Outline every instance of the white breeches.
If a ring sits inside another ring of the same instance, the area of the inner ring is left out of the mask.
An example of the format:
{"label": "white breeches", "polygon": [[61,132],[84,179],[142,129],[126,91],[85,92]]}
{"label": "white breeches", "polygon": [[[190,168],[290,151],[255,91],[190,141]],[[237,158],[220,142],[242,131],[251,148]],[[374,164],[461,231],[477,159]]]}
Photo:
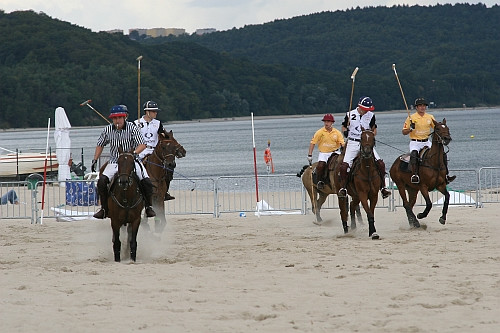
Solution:
{"label": "white breeches", "polygon": [[410,152],[414,150],[417,150],[419,153],[424,147],[428,147],[431,148],[432,142],[429,140],[425,142],[411,141],[410,140],[409,146]]}
{"label": "white breeches", "polygon": [[[358,154],[360,150],[360,142],[349,140],[347,145],[346,148],[345,155],[343,161],[349,164],[349,168],[351,167],[354,159]],[[376,151],[377,150],[373,149],[373,153],[376,160],[380,160],[380,157]]]}
{"label": "white breeches", "polygon": [[154,149],[155,148],[148,148],[144,149],[139,155],[139,157],[142,161],[143,160],[145,156],[153,153]]}
{"label": "white breeches", "polygon": [[340,150],[339,149],[333,152],[325,153],[319,152],[318,158],[318,162],[320,161],[327,162],[330,157],[333,153],[340,154]]}
{"label": "white breeches", "polygon": [[[118,171],[118,164],[114,163],[108,163],[106,167],[103,171],[102,174],[108,177],[110,181],[113,177]],[[139,180],[141,180],[145,178],[149,178],[149,177],[145,168],[142,164],[137,161],[135,161],[135,170]]]}

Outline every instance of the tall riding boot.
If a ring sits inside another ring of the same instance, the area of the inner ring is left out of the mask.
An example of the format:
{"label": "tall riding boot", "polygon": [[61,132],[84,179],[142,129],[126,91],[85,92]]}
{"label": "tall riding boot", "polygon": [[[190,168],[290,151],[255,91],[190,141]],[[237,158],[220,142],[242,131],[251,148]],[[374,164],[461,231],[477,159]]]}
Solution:
{"label": "tall riding boot", "polygon": [[104,175],[101,175],[97,183],[97,188],[101,203],[101,207],[99,211],[94,214],[93,217],[99,219],[103,219],[107,217],[109,212],[108,207],[108,189],[107,185],[109,181],[108,177]]}
{"label": "tall riding boot", "polygon": [[448,184],[455,180],[456,176],[457,175],[449,176],[448,163],[447,155],[445,152],[443,158],[444,159],[444,163],[446,170],[446,183]]}
{"label": "tall riding boot", "polygon": [[385,164],[383,160],[381,159],[380,159],[376,161],[376,163],[381,180],[381,184],[380,189],[383,199],[384,199],[391,195],[391,193],[385,186],[385,175],[386,173],[385,168]]}
{"label": "tall riding boot", "polygon": [[410,160],[410,164],[412,172],[411,183],[413,183],[418,184],[420,181],[418,173],[418,152],[417,150],[413,150],[412,152],[411,150]]}
{"label": "tall riding boot", "polygon": [[156,214],[153,209],[152,207],[152,203],[153,185],[150,179],[149,178],[145,178],[141,180],[141,187],[143,190],[144,195],[145,207],[146,216],[148,217],[152,217],[156,216]]}
{"label": "tall riding boot", "polygon": [[346,190],[348,179],[348,172],[349,164],[345,162],[342,162],[339,167],[339,179],[340,183],[339,186],[340,188],[338,192],[338,196],[341,197],[346,197],[347,195],[347,190]]}
{"label": "tall riding boot", "polygon": [[166,182],[166,192],[164,197],[164,201],[173,200],[175,199],[175,197],[170,195],[169,193],[169,189],[170,183],[173,178],[173,171],[169,170],[167,170],[166,173],[165,184]]}
{"label": "tall riding boot", "polygon": [[317,181],[317,186],[318,190],[322,190],[323,189],[325,185],[324,178],[324,173],[326,166],[326,162],[322,161],[319,161],[316,167],[315,171],[318,182]]}

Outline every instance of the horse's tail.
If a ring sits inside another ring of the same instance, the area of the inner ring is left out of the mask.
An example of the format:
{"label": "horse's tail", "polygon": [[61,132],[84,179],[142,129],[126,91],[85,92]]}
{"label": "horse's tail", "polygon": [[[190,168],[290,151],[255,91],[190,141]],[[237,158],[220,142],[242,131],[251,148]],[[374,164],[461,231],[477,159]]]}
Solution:
{"label": "horse's tail", "polygon": [[309,166],[310,165],[304,165],[300,171],[295,175],[300,178],[305,171]]}

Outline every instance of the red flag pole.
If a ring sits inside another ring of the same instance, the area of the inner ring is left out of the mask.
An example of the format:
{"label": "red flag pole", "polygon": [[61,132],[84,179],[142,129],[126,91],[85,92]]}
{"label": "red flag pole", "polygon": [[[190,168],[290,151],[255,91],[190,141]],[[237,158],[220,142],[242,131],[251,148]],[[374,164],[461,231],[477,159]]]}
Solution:
{"label": "red flag pole", "polygon": [[251,114],[252,135],[253,147],[254,167],[255,177],[256,191],[256,195],[257,203],[259,202],[258,183],[257,163],[256,154],[255,136],[254,131],[254,124],[253,111]]}
{"label": "red flag pole", "polygon": [[44,172],[43,182],[42,193],[42,200],[41,213],[41,217],[40,224],[43,224],[44,209],[45,197],[46,178],[47,170],[48,150],[48,149],[50,130],[50,124],[51,122],[49,117],[48,122],[47,133],[46,148],[45,153]]}

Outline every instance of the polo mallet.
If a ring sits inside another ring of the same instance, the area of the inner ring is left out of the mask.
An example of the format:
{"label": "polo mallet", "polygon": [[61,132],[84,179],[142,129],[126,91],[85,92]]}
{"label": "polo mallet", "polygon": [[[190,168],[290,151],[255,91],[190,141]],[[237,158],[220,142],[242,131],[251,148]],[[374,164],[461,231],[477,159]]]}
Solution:
{"label": "polo mallet", "polygon": [[107,122],[109,123],[107,124],[111,124],[111,122],[107,119],[99,112],[93,107],[88,103],[92,102],[93,101],[89,99],[90,100],[87,100],[80,104],[80,106],[84,106],[86,105],[100,116]]}
{"label": "polo mallet", "polygon": [[359,69],[359,67],[356,67],[353,72],[351,76],[352,84],[351,92],[350,101],[348,112],[348,117],[347,128],[349,127],[350,117],[350,112],[352,108],[352,103],[354,88],[355,81],[355,77]]}
{"label": "polo mallet", "polygon": [[392,64],[392,68],[395,74],[395,76],[397,80],[401,93],[403,99],[408,115],[409,118],[410,116],[409,110],[408,108],[404,93],[397,73],[395,64]]}

